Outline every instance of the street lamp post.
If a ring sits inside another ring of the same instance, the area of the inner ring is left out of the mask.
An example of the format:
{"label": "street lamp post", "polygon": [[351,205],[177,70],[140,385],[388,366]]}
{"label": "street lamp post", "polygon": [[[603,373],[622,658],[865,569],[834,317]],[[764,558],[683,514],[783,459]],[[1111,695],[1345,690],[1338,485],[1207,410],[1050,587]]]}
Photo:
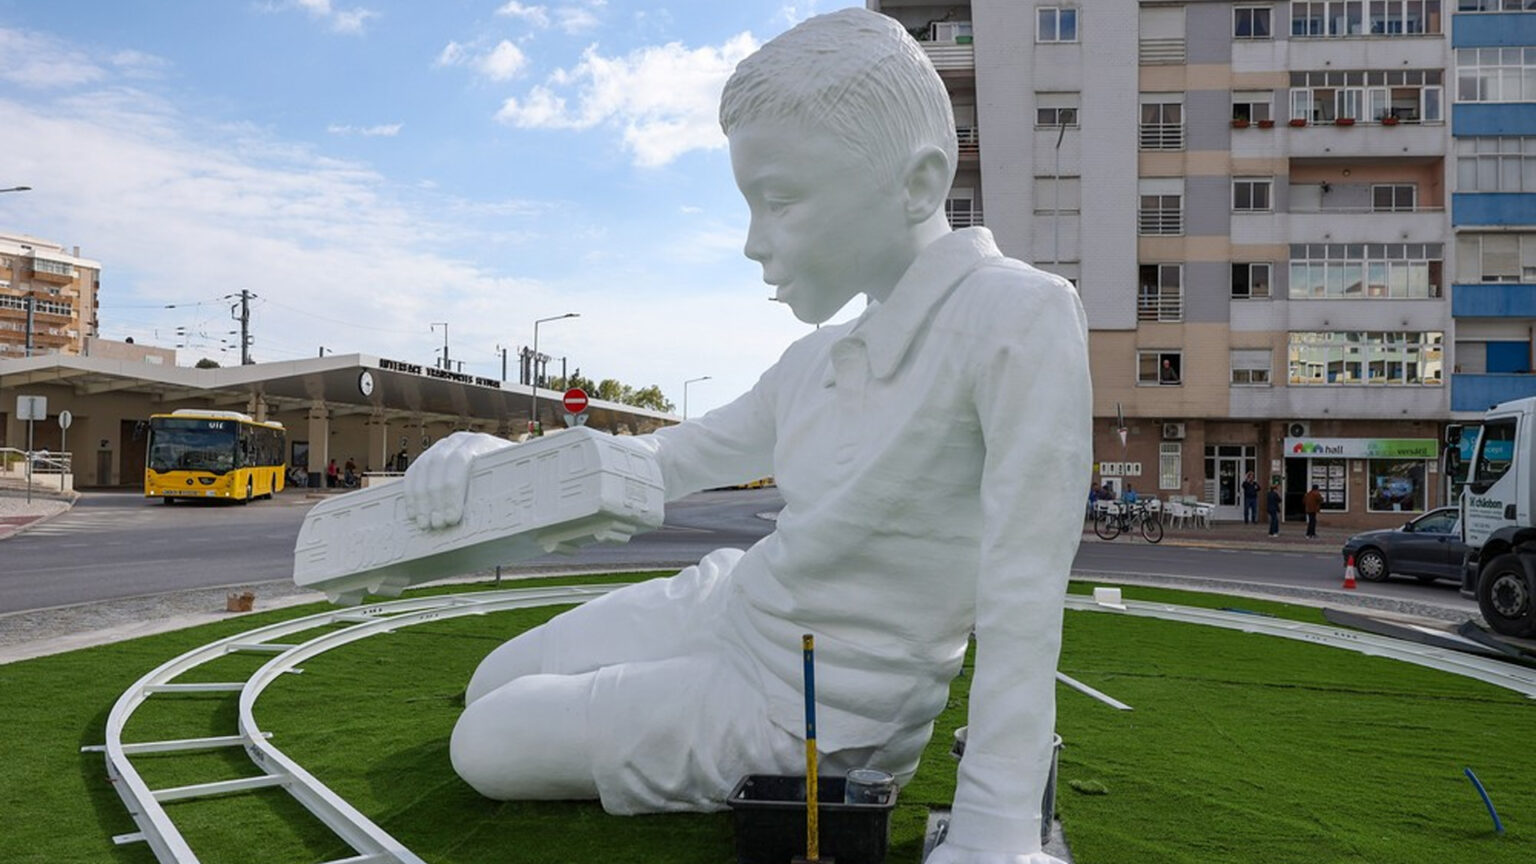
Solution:
{"label": "street lamp post", "polygon": [[444,333],[444,343],[441,367],[444,371],[452,371],[449,362],[448,322],[434,322],[430,324],[431,330],[435,332],[436,328],[442,326]]}
{"label": "street lamp post", "polygon": [[32,187],[23,185],[0,189],[0,193],[11,192],[18,192],[31,191]]}
{"label": "street lamp post", "polygon": [[686,380],[683,384],[683,418],[685,421],[688,417],[688,388],[690,384],[711,379],[712,376],[705,375],[700,377]]}
{"label": "street lamp post", "polygon": [[530,406],[530,414],[529,429],[530,435],[535,433],[538,428],[537,411],[538,392],[539,382],[537,371],[538,343],[538,330],[540,324],[563,319],[580,317],[579,313],[564,313],[566,314],[537,319],[534,323],[533,355],[535,364],[531,373],[530,378],[532,396]]}

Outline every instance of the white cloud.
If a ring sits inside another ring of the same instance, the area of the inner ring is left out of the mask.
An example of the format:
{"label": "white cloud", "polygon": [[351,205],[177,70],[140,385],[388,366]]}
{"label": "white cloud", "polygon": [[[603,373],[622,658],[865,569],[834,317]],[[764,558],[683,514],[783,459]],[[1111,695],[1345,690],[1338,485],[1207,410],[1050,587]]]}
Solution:
{"label": "white cloud", "polygon": [[[636,164],[652,167],[666,164],[694,149],[717,149],[726,143],[718,128],[717,110],[720,91],[736,64],[759,46],[750,33],[741,33],[720,45],[689,49],[678,43],[644,47],[619,58],[602,56],[596,45],[587,48],[576,67],[554,71],[543,84],[533,86],[523,98],[508,98],[496,115],[498,120],[516,127],[584,130],[600,126],[621,129],[624,146],[633,153]],[[570,100],[561,93],[562,89],[571,91]]]}
{"label": "white cloud", "polygon": [[[556,16],[558,20],[560,29],[569,34],[577,34],[595,29],[601,22],[592,9],[579,6],[565,6],[556,10]],[[599,7],[603,4],[593,4]]]}
{"label": "white cloud", "polygon": [[379,124],[371,126],[358,127],[342,124],[332,124],[327,127],[327,133],[341,135],[358,135],[366,137],[396,137],[403,127],[403,124],[395,123],[393,124]]}
{"label": "white cloud", "polygon": [[794,2],[786,3],[779,9],[778,17],[791,27],[797,25],[808,18],[818,14],[819,0],[805,0],[805,2]]}
{"label": "white cloud", "polygon": [[452,66],[459,65],[467,60],[467,53],[465,47],[456,41],[450,41],[442,50],[434,62],[435,66]]}
{"label": "white cloud", "polygon": [[37,89],[65,88],[96,82],[105,78],[106,72],[96,61],[71,45],[48,34],[0,28],[0,80],[25,87]]}
{"label": "white cloud", "polygon": [[546,7],[538,5],[528,5],[512,0],[496,10],[498,16],[521,18],[538,27],[548,27],[551,22]]}
{"label": "white cloud", "polygon": [[[378,13],[363,7],[354,7],[346,10],[334,8],[329,0],[290,0],[289,6],[298,8],[306,12],[313,18],[328,24],[332,31],[350,35],[361,34],[368,19],[378,17]],[[280,8],[269,4],[266,8],[269,11],[276,11]]]}
{"label": "white cloud", "polygon": [[490,51],[480,57],[475,65],[483,75],[493,81],[507,81],[517,76],[527,65],[527,57],[518,47],[509,41],[503,39]]}

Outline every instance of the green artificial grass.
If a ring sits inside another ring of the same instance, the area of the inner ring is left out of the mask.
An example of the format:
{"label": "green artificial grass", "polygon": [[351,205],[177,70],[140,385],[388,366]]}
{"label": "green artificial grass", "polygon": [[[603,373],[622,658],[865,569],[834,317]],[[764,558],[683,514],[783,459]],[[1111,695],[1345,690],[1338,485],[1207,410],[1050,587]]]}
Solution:
{"label": "green artificial grass", "polygon": [[[1536,713],[1522,696],[1468,679],[1307,643],[1149,619],[1076,612],[1068,615],[1061,670],[1135,707],[1121,713],[1068,688],[1058,688],[1058,730],[1064,739],[1057,806],[1078,862],[1525,862],[1536,858],[1536,793],[1530,781]],[[560,611],[552,607],[436,621],[353,643],[305,662],[304,672],[271,684],[257,704],[257,718],[281,749],[430,863],[611,861],[722,864],[734,860],[730,814],[611,817],[593,803],[499,803],[481,798],[453,775],[445,749],[470,671],[494,645]],[[110,705],[132,681],[179,652],[265,623],[319,610],[311,607],[249,616],[187,630],[0,667],[0,724],[7,746],[0,795],[7,817],[0,835],[0,860],[10,862],[154,861],[144,844],[113,847],[110,836],[136,830],[105,778],[100,755],[78,753],[79,745],[99,743]],[[349,851],[278,789],[166,806],[192,846],[206,862],[309,862],[345,857]],[[957,681],[918,775],[902,792],[893,818],[889,862],[917,862],[928,807],[948,805],[953,793],[954,761],[947,755],[955,727],[963,724],[970,670]],[[151,699],[133,716],[125,741],[233,733],[236,694]],[[136,757],[133,763],[154,788],[256,774],[240,748],[210,753]],[[1228,597],[1126,587],[1127,598],[1229,608],[1320,621],[1316,609]],[[199,669],[194,680],[237,680],[268,658],[235,655]],[[1491,792],[1509,832],[1498,837],[1462,768],[1471,765]]]}

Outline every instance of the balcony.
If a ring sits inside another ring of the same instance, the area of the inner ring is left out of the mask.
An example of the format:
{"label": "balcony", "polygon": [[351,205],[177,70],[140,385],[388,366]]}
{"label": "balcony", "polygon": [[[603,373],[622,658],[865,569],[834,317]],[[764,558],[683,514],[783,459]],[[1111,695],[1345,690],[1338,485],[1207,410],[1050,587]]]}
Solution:
{"label": "balcony", "polygon": [[1385,125],[1378,122],[1358,122],[1352,125],[1307,122],[1302,126],[1288,125],[1283,120],[1274,131],[1284,130],[1288,154],[1293,157],[1339,158],[1378,155],[1383,157],[1444,156],[1446,149],[1446,131],[1443,123],[1400,122],[1395,125]]}
{"label": "balcony", "polygon": [[1474,283],[1453,285],[1451,295],[1453,318],[1536,318],[1536,284],[1524,283]]}
{"label": "balcony", "polygon": [[1536,374],[1526,373],[1491,373],[1477,374],[1455,373],[1451,375],[1451,411],[1481,412],[1498,403],[1536,395]]}
{"label": "balcony", "polygon": [[1448,230],[1445,211],[1440,208],[1421,208],[1411,211],[1379,211],[1367,208],[1292,209],[1286,215],[1286,231],[1283,242],[1304,243],[1432,243],[1445,241]]}
{"label": "balcony", "polygon": [[[955,199],[951,199],[946,206],[946,215],[951,227],[955,229],[974,227],[980,227],[984,225],[981,206],[979,204],[963,207],[950,206]],[[965,204],[972,204],[968,200]]]}
{"label": "balcony", "polygon": [[33,280],[58,284],[68,284],[74,281],[77,275],[74,267],[68,264],[41,258],[33,258]]}
{"label": "balcony", "polygon": [[970,43],[923,41],[918,43],[940,74],[948,72],[963,72],[974,73],[975,67],[974,45]]}

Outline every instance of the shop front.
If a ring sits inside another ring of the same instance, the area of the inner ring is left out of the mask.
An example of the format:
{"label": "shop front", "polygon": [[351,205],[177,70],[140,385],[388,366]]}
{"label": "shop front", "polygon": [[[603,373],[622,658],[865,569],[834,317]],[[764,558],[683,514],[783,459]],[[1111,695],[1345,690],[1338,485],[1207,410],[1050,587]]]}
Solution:
{"label": "shop front", "polygon": [[1323,495],[1322,523],[1345,527],[1393,527],[1435,506],[1439,499],[1438,478],[1439,441],[1432,438],[1286,438],[1283,443],[1284,461],[1284,510],[1286,521],[1305,521],[1303,496],[1315,485]]}

